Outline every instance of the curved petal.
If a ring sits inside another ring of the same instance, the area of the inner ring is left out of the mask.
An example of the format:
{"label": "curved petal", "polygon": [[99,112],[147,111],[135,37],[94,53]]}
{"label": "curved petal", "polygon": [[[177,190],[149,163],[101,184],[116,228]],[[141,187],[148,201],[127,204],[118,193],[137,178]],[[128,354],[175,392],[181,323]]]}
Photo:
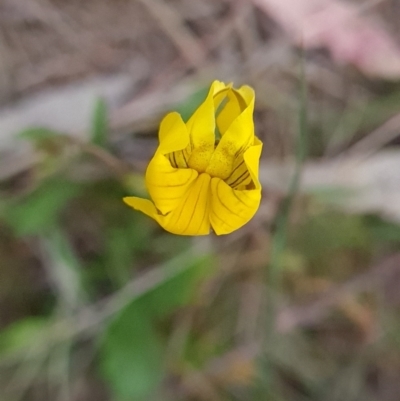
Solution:
{"label": "curved petal", "polygon": [[227,130],[235,118],[241,114],[241,112],[245,110],[248,105],[253,101],[255,96],[254,91],[251,87],[247,86],[243,86],[238,89],[230,88],[229,92],[227,93],[228,101],[218,115],[216,119],[217,125],[221,135],[224,135]]}
{"label": "curved petal", "polygon": [[241,191],[233,189],[221,179],[214,178],[211,180],[210,221],[211,225],[217,235],[228,234],[238,229],[247,223],[255,214],[259,207],[261,196],[261,189],[247,190]]}
{"label": "curved petal", "polygon": [[235,190],[255,189],[259,189],[261,186],[258,177],[259,161],[262,149],[262,142],[255,136],[255,145],[252,146],[244,152],[243,156],[238,157],[235,161],[231,175],[224,181]]}
{"label": "curved petal", "polygon": [[197,170],[187,169],[180,169],[172,167],[168,159],[157,151],[146,170],[146,186],[151,198],[159,211],[163,214],[169,213],[178,206],[182,198],[186,193],[193,182],[197,178],[198,174]]}
{"label": "curved petal", "polygon": [[166,156],[169,160],[171,164],[174,168],[188,168],[188,162],[191,153],[188,145],[188,147],[182,150],[177,151],[169,153]]}
{"label": "curved petal", "polygon": [[164,155],[171,152],[178,151],[184,149],[188,146],[190,141],[188,132],[186,126],[181,117],[179,113],[175,112],[171,112],[164,117],[160,124],[159,133],[159,141],[160,143],[158,149]]}
{"label": "curved petal", "polygon": [[211,178],[208,174],[200,174],[198,178],[192,183],[189,189],[182,198],[178,206],[169,214],[160,218],[160,224],[163,228],[172,233],[182,235],[204,235],[209,234],[210,230],[209,211],[209,190]]}
{"label": "curved petal", "polygon": [[241,111],[240,105],[236,96],[235,96],[233,91],[228,92],[228,100],[222,109],[216,117],[216,121],[219,132],[223,136],[231,124],[234,119],[240,114],[242,110]]}
{"label": "curved petal", "polygon": [[201,174],[192,184],[190,188],[182,198],[178,206],[171,212],[164,215],[158,212],[157,208],[150,200],[134,197],[127,197],[123,198],[124,202],[131,207],[144,213],[158,222],[165,230],[177,235],[207,235],[210,231],[210,225],[209,214],[210,210],[209,197],[209,189],[211,178],[206,174]]}
{"label": "curved petal", "polygon": [[235,89],[235,91],[239,93],[247,105],[248,105],[253,102],[254,104],[255,94],[254,89],[247,85],[244,85],[238,89]]}
{"label": "curved petal", "polygon": [[149,200],[141,198],[135,197],[124,197],[123,200],[127,205],[137,210],[142,212],[148,216],[159,222],[159,215],[157,210],[154,204]]}
{"label": "curved petal", "polygon": [[245,162],[242,154],[235,161],[233,167],[232,172],[228,178],[225,181],[228,185],[234,189],[241,190],[249,189],[252,183],[252,179],[249,172],[246,162]]}
{"label": "curved petal", "polygon": [[204,172],[206,169],[214,150],[215,140],[215,110],[218,106],[217,101],[221,102],[225,96],[221,97],[217,95],[222,91],[226,91],[228,87],[223,83],[219,81],[214,81],[211,86],[210,90],[205,100],[198,108],[190,118],[187,123],[187,127],[190,138],[192,153],[188,162],[189,167],[193,168],[200,172]]}
{"label": "curved petal", "polygon": [[149,193],[157,208],[162,214],[166,214],[170,212],[179,205],[183,196],[185,195],[193,181],[198,177],[198,172],[192,169],[179,169],[173,167],[167,157],[166,157],[158,149],[148,166],[146,173],[146,186]]}
{"label": "curved petal", "polygon": [[[233,170],[235,162],[239,155],[243,154],[254,142],[254,125],[253,121],[254,99],[254,91],[248,87],[242,87],[240,92],[231,91],[235,94],[237,101],[232,100],[225,106],[227,110],[224,124],[228,124],[229,118],[231,123],[223,135],[218,145],[213,153],[208,166],[206,172],[215,177],[226,179],[230,176]],[[238,110],[242,110],[239,115],[234,115]],[[228,113],[233,113],[229,117]],[[242,93],[245,95],[242,98]],[[232,104],[235,106],[228,106]],[[225,109],[220,112],[223,113]]]}
{"label": "curved petal", "polygon": [[247,167],[250,175],[255,186],[255,189],[261,190],[261,185],[259,181],[259,161],[261,156],[262,148],[262,143],[256,136],[254,139],[254,145],[245,151],[243,157]]}

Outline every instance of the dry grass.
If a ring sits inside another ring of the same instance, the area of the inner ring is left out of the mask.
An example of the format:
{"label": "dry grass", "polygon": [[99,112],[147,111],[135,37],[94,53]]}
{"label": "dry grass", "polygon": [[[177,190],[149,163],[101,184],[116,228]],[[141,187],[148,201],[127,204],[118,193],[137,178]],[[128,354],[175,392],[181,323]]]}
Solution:
{"label": "dry grass", "polygon": [[[110,325],[127,311],[130,305],[145,299],[145,311],[152,313],[151,294],[190,271],[193,263],[214,265],[211,273],[203,274],[192,289],[190,299],[149,321],[162,343],[163,380],[153,397],[135,399],[183,400],[398,401],[400,370],[398,307],[400,230],[397,223],[365,209],[351,214],[331,206],[330,202],[341,195],[337,188],[318,186],[319,192],[295,187],[289,195],[281,184],[293,178],[287,169],[274,175],[275,185],[267,186],[259,214],[248,226],[227,238],[181,239],[162,233],[151,222],[124,209],[118,200],[129,190],[139,194],[142,189],[142,173],[154,149],[158,120],[167,109],[191,107],[200,99],[197,91],[216,78],[254,86],[257,96],[255,119],[258,135],[264,142],[262,170],[295,158],[299,133],[299,110],[305,107],[301,92],[303,66],[308,89],[308,161],[318,161],[323,175],[325,166],[362,153],[366,157],[398,146],[399,84],[367,79],[352,67],[335,65],[324,50],[301,52],[291,45],[281,28],[249,1],[127,0],[100,1],[0,0],[0,99],[5,114],[39,93],[64,93],[67,86],[124,73],[130,80],[130,87],[110,106],[108,147],[87,143],[83,129],[37,143],[40,157],[27,160],[24,152],[7,160],[7,172],[1,171],[0,232],[0,398],[12,401],[58,400],[63,401],[112,400],[117,382],[100,368],[104,357],[101,342]],[[360,13],[381,17],[396,40],[400,40],[398,2],[388,1],[358,2]],[[56,224],[42,223],[55,201]],[[178,283],[159,304],[168,303],[183,285]],[[46,320],[39,334],[30,322],[31,317]],[[81,111],[72,101],[69,117],[78,119]],[[56,114],[47,116],[49,124],[59,121]],[[21,322],[27,326],[11,331]],[[17,117],[24,120],[24,108]]]}

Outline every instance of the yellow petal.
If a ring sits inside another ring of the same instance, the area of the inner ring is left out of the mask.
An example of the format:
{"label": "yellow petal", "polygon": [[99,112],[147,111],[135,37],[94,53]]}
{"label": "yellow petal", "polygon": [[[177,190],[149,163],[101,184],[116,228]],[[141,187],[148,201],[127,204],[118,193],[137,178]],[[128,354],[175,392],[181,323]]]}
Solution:
{"label": "yellow petal", "polygon": [[218,129],[221,135],[223,135],[229,127],[234,119],[242,112],[245,107],[243,107],[243,99],[241,102],[241,96],[234,89],[230,89],[227,94],[227,101],[216,117],[216,121]]}
{"label": "yellow petal", "polygon": [[261,156],[262,148],[262,143],[256,136],[254,139],[254,145],[245,151],[243,157],[250,175],[255,186],[255,189],[261,190],[261,185],[259,181],[259,161]]}
{"label": "yellow petal", "polygon": [[219,105],[215,102],[223,100],[223,96],[216,96],[221,92],[227,90],[228,87],[223,83],[218,81],[214,81],[205,100],[192,115],[187,123],[187,128],[189,133],[192,153],[188,162],[189,167],[195,169],[199,172],[204,172],[206,169],[214,150],[215,140],[215,109]]}
{"label": "yellow petal", "polygon": [[231,91],[234,95],[230,94],[230,100],[221,113],[225,114],[223,125],[223,129],[227,128],[211,157],[206,172],[215,177],[226,179],[231,175],[238,156],[243,154],[254,142],[254,125],[253,121],[254,99],[254,91],[248,87],[242,87],[240,92]]}
{"label": "yellow petal", "polygon": [[181,117],[179,113],[171,112],[164,117],[160,124],[159,133],[159,141],[160,143],[158,149],[164,155],[168,153],[181,150],[186,148],[189,144],[189,135],[186,126]]}
{"label": "yellow petal", "polygon": [[142,212],[148,216],[158,221],[159,214],[154,204],[149,200],[141,198],[135,197],[124,197],[123,200],[127,205],[135,209]]}
{"label": "yellow petal", "polygon": [[255,96],[254,91],[251,87],[247,86],[242,86],[241,88],[237,89],[230,88],[229,92],[227,93],[228,101],[218,115],[216,119],[217,125],[222,136],[225,133],[235,118],[249,105],[253,102]]}
{"label": "yellow petal", "polygon": [[181,150],[170,153],[169,152],[166,156],[169,160],[172,166],[176,168],[188,168],[188,161],[190,157],[191,152],[189,150],[189,146],[185,149]]}
{"label": "yellow petal", "polygon": [[209,211],[209,190],[211,178],[208,174],[200,174],[196,180],[191,185],[186,193],[182,198],[180,204],[170,213],[166,216],[162,216],[159,220],[161,226],[168,231],[175,234],[184,235],[204,235],[209,234],[210,230]]}
{"label": "yellow petal", "polygon": [[241,191],[232,189],[231,187],[219,178],[212,178],[210,188],[211,192],[210,205],[210,222],[216,234],[219,235],[228,234],[238,229],[247,223],[254,215],[258,209],[261,198],[261,190],[259,189]]}
{"label": "yellow petal", "polygon": [[243,190],[248,188],[252,183],[252,179],[249,172],[247,165],[242,154],[235,160],[232,171],[229,177],[225,181],[228,185],[234,189]]}
{"label": "yellow petal", "polygon": [[146,173],[146,187],[156,207],[162,214],[166,214],[172,211],[178,205],[192,183],[198,177],[198,172],[192,169],[184,169],[174,168],[167,157],[166,158],[158,149],[149,164]]}
{"label": "yellow petal", "polygon": [[154,204],[150,200],[134,197],[127,197],[123,198],[124,202],[135,209],[144,213],[155,220],[166,230],[172,233],[180,235],[207,235],[210,231],[210,226],[209,213],[210,209],[209,202],[209,190],[211,177],[206,174],[201,174],[192,184],[181,199],[177,207],[171,212],[164,215],[159,212]]}

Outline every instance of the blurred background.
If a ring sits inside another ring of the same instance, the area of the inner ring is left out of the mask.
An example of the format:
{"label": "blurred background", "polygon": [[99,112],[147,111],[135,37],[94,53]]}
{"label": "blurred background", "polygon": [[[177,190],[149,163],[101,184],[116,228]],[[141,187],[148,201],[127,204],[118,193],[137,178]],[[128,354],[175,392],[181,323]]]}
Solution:
{"label": "blurred background", "polygon": [[[7,401],[238,401],[255,400],[288,401],[398,401],[400,397],[400,6],[399,0],[107,0],[0,0],[0,399]],[[213,79],[253,86],[256,93],[255,125],[264,146],[260,169],[264,197],[259,212],[249,224],[229,236],[181,237],[164,232],[155,222],[121,203],[124,195],[146,196],[144,171],[157,145],[158,124],[165,113],[177,109],[186,120],[204,98]]]}

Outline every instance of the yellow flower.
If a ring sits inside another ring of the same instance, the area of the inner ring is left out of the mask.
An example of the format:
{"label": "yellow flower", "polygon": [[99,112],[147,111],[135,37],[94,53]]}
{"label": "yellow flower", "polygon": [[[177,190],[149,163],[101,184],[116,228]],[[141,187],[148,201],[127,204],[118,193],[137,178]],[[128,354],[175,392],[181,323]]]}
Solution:
{"label": "yellow flower", "polygon": [[[214,81],[205,100],[185,124],[180,115],[175,112],[169,113],[161,122],[159,132],[159,146],[148,166],[146,174],[146,185],[152,201],[135,197],[127,197],[123,199],[125,203],[153,218],[166,230],[174,234],[187,235],[204,235],[209,234],[211,227],[217,235],[228,234],[243,226],[253,217],[259,207],[261,196],[261,187],[258,177],[258,166],[262,147],[262,143],[254,134],[253,113],[255,96],[252,88],[245,86],[237,89],[218,81]],[[221,138],[216,135],[216,125]]]}

